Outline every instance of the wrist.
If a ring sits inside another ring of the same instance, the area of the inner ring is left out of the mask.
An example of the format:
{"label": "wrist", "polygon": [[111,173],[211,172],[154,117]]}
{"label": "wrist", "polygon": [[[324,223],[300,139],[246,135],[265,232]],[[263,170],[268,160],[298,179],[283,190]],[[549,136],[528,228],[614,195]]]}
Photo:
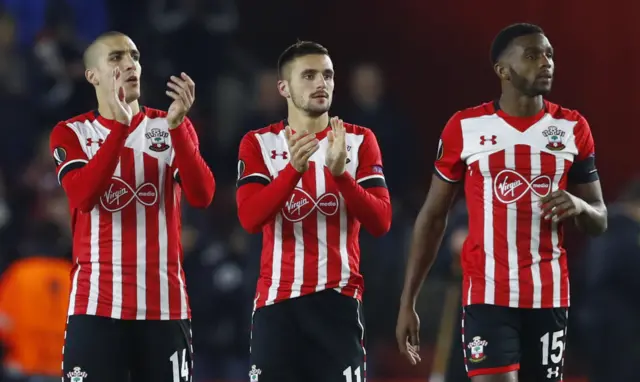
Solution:
{"label": "wrist", "polygon": [[588,215],[590,210],[592,209],[591,205],[589,204],[585,201],[579,198],[580,208],[578,216],[584,215]]}
{"label": "wrist", "polygon": [[407,293],[403,292],[401,296],[400,302],[400,306],[404,308],[413,308],[415,307],[417,298],[415,296],[411,296]]}
{"label": "wrist", "polygon": [[184,122],[184,118],[182,118],[176,121],[167,121],[169,130],[173,130],[176,129],[181,126]]}
{"label": "wrist", "polygon": [[342,169],[341,171],[335,171],[331,170],[331,173],[333,177],[337,178],[344,177],[346,173],[346,169]]}

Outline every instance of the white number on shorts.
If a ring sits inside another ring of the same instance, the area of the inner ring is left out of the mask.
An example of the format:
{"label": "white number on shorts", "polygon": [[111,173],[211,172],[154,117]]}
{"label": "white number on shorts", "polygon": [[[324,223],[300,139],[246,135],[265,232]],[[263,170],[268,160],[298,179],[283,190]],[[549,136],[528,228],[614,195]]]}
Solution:
{"label": "white number on shorts", "polygon": [[[552,364],[557,364],[561,362],[563,356],[564,346],[563,338],[564,334],[564,330],[560,330],[552,333],[548,332],[540,338],[540,342],[542,342],[542,365],[549,365],[549,357]],[[552,354],[557,350],[557,354]],[[549,341],[551,336],[551,342]]]}
{"label": "white number on shorts", "polygon": [[182,349],[182,357],[180,357],[178,351],[175,352],[171,355],[170,360],[172,364],[173,372],[173,382],[180,382],[181,380],[188,381],[189,379],[189,368],[187,359],[186,354],[186,349]]}
{"label": "white number on shorts", "polygon": [[345,378],[345,382],[353,382],[353,377],[355,374],[355,382],[361,382],[361,370],[359,365],[354,371],[351,366],[349,366],[343,371],[343,375]]}

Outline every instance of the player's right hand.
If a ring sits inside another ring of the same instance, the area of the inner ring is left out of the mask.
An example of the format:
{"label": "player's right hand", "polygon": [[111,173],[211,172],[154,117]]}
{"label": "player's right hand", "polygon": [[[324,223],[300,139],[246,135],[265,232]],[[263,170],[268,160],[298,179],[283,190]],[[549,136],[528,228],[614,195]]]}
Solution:
{"label": "player's right hand", "polygon": [[301,132],[294,134],[289,126],[285,126],[285,136],[287,140],[290,156],[290,163],[298,172],[302,173],[309,169],[309,159],[319,148],[319,142],[316,138],[316,134],[310,134],[307,132]]}
{"label": "player's right hand", "polygon": [[110,111],[116,120],[126,125],[130,125],[133,117],[133,113],[131,108],[126,101],[126,96],[124,84],[124,76],[121,75],[120,69],[116,67],[113,71],[110,86],[110,97],[108,97],[108,106]]}
{"label": "player's right hand", "polygon": [[419,327],[420,323],[419,318],[413,306],[406,306],[401,303],[396,329],[396,337],[400,352],[407,358],[412,365],[416,365],[417,363],[421,362],[421,358],[419,354]]}

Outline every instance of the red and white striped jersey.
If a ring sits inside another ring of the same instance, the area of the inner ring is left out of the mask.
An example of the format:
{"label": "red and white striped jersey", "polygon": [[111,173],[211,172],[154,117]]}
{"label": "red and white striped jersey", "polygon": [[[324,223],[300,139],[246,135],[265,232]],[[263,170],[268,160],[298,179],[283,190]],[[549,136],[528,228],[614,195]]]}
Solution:
{"label": "red and white striped jersey", "polygon": [[[52,130],[50,146],[56,163],[59,181],[64,185],[73,174],[72,170],[88,169],[91,162],[100,162],[96,156],[100,151],[113,150],[108,156],[118,161],[114,172],[106,174],[93,174],[96,182],[104,180],[106,186],[96,193],[96,197],[83,207],[75,206],[72,197],[74,190],[65,187],[70,200],[73,237],[73,253],[72,286],[68,315],[87,314],[119,319],[154,320],[185,319],[191,317],[182,263],[183,255],[180,234],[180,208],[181,192],[172,139],[166,118],[166,112],[144,107],[134,118],[130,127],[105,119],[96,112],[90,112],[60,123]],[[192,140],[197,138],[189,121],[186,125]],[[86,185],[75,185],[81,189]]]}
{"label": "red and white striped jersey", "polygon": [[463,273],[463,304],[488,304],[511,307],[536,308],[565,307],[569,305],[569,278],[561,224],[542,219],[539,199],[558,189],[566,189],[568,183],[588,183],[598,179],[594,158],[594,143],[588,123],[579,113],[545,101],[545,108],[534,117],[511,117],[500,110],[497,102],[488,103],[456,113],[448,122],[442,133],[435,165],[436,172],[444,181],[455,182],[464,180],[466,201],[469,214],[469,233],[461,254]]}
{"label": "red and white striped jersey", "polygon": [[[332,288],[346,295],[360,299],[364,288],[362,276],[359,271],[360,254],[359,241],[360,222],[356,217],[356,205],[347,205],[336,181],[325,164],[325,156],[328,145],[327,134],[331,127],[316,135],[321,147],[310,159],[309,168],[301,177],[289,164],[290,155],[284,129],[284,121],[246,134],[242,140],[239,151],[238,178],[239,192],[250,183],[258,183],[266,186],[289,173],[294,173],[291,187],[283,190],[282,203],[274,208],[275,213],[262,225],[263,243],[260,272],[255,301],[255,309],[284,300]],[[381,186],[388,198],[383,172],[381,156],[378,144],[372,131],[366,128],[345,123],[348,158],[346,168],[363,190]],[[259,211],[247,211],[254,214]]]}

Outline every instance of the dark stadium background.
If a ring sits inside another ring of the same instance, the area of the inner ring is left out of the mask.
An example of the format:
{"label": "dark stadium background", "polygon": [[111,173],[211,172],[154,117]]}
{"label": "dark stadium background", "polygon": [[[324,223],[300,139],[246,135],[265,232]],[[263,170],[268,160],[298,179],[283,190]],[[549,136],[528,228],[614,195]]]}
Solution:
{"label": "dark stadium background", "polygon": [[[368,378],[376,382],[441,381],[449,365],[452,381],[461,364],[455,332],[459,302],[459,279],[450,235],[418,305],[422,320],[423,364],[412,368],[398,355],[393,336],[407,243],[413,221],[428,186],[440,129],[456,110],[498,97],[499,87],[489,62],[490,39],[503,27],[514,22],[533,22],[543,26],[556,50],[556,79],[550,100],[580,111],[589,119],[596,143],[598,165],[607,202],[612,203],[638,174],[636,159],[640,134],[636,121],[640,96],[640,28],[637,21],[640,3],[629,0],[592,3],[577,0],[522,2],[498,1],[350,0],[337,1],[251,0],[0,0],[0,171],[0,264],[5,271],[26,258],[64,257],[69,255],[69,228],[66,201],[55,179],[54,165],[47,148],[48,133],[55,123],[95,107],[92,90],[84,80],[80,56],[88,41],[111,28],[131,35],[143,54],[143,104],[164,109],[170,104],[163,91],[167,76],[182,71],[189,73],[197,83],[197,101],[191,115],[200,136],[201,151],[215,173],[219,186],[212,206],[204,212],[185,208],[183,237],[194,322],[196,381],[247,381],[250,311],[259,258],[260,238],[243,233],[235,216],[234,185],[238,142],[243,133],[284,117],[284,101],[277,95],[273,70],[280,51],[298,39],[314,39],[329,48],[337,73],[334,112],[348,121],[373,128],[380,141],[394,208],[393,230],[381,240],[362,234],[362,269],[366,282],[365,306],[368,331]],[[632,297],[617,306],[593,306],[591,275],[594,265],[588,261],[591,244],[569,229],[568,242],[572,279],[573,304],[566,365],[567,381],[585,381],[600,358],[597,350],[618,354],[614,340],[591,341],[599,332],[640,319],[637,307],[619,315],[615,309],[632,305]],[[58,354],[59,330],[64,327],[65,306],[44,307],[63,300],[66,286],[50,289],[51,296],[36,295],[28,310],[13,309],[6,298],[7,278],[0,279],[0,341],[7,346],[48,347],[47,354]],[[50,341],[27,333],[17,339],[8,320],[33,321],[23,315],[43,317]],[[456,223],[451,230],[464,229],[464,207],[458,206]],[[626,343],[640,344],[638,329],[632,326]],[[633,240],[629,254],[640,255],[640,239]],[[5,359],[6,381],[17,367]],[[597,310],[611,312],[606,321],[595,319]],[[606,240],[597,254],[610,255]],[[615,242],[627,232],[609,232]],[[620,357],[633,357],[633,351],[620,351]],[[612,257],[626,264],[624,255]]]}

